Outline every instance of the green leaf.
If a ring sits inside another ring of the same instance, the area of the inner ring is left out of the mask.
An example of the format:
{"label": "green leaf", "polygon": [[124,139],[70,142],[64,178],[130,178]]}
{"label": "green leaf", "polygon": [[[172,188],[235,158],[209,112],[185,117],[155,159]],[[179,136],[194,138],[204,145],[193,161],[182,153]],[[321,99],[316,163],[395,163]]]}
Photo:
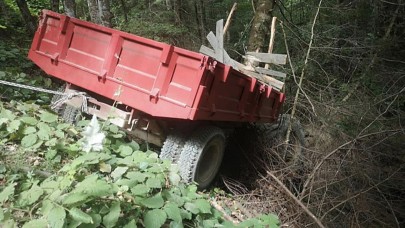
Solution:
{"label": "green leaf", "polygon": [[162,193],[157,193],[157,194],[151,197],[143,199],[140,203],[145,206],[149,208],[161,208],[164,204],[164,200],[161,194]]}
{"label": "green leaf", "polygon": [[40,120],[47,123],[52,123],[57,121],[58,117],[57,115],[44,111],[45,112],[42,112],[40,116]]}
{"label": "green leaf", "polygon": [[129,146],[125,145],[121,145],[118,150],[119,154],[123,157],[125,157],[130,156],[133,152],[132,148]]}
{"label": "green leaf", "polygon": [[128,167],[117,167],[111,174],[111,176],[115,181],[119,179],[128,169]]}
{"label": "green leaf", "polygon": [[44,219],[37,219],[33,220],[29,221],[31,222],[26,223],[21,227],[23,228],[47,228],[48,226],[47,221]]}
{"label": "green leaf", "polygon": [[263,221],[263,223],[267,225],[272,228],[274,227],[276,227],[274,228],[279,227],[279,220],[278,216],[277,216],[273,214],[270,214],[266,215],[262,215],[258,218]]}
{"label": "green leaf", "polygon": [[146,194],[150,191],[150,188],[143,184],[139,184],[135,186],[136,187],[131,188],[131,192],[135,195],[140,196],[142,196]]}
{"label": "green leaf", "polygon": [[17,201],[18,205],[22,206],[23,207],[30,205],[31,205],[37,201],[44,192],[44,190],[35,184],[30,188],[30,189],[21,193],[20,196]]}
{"label": "green leaf", "polygon": [[46,141],[50,139],[50,132],[46,131],[47,130],[40,129],[37,133],[37,135],[39,139],[44,140]]}
{"label": "green leaf", "polygon": [[69,206],[77,204],[79,205],[87,201],[89,195],[85,193],[80,193],[81,192],[77,193],[70,193],[65,197],[63,198],[62,203],[63,205],[68,206]]}
{"label": "green leaf", "polygon": [[181,212],[179,208],[175,203],[170,202],[166,204],[163,209],[165,209],[164,210],[168,216],[168,218],[179,223],[182,221],[181,214]]}
{"label": "green leaf", "polygon": [[7,130],[10,134],[11,133],[18,131],[18,130],[21,125],[21,121],[19,120],[14,120],[10,122],[7,128]]}
{"label": "green leaf", "polygon": [[75,207],[69,210],[69,214],[74,220],[79,221],[83,223],[93,223],[92,217],[81,210]]}
{"label": "green leaf", "polygon": [[132,228],[137,227],[136,223],[134,219],[133,219],[122,228]]}
{"label": "green leaf", "polygon": [[38,139],[36,134],[29,134],[31,135],[24,136],[22,139],[21,144],[23,147],[28,148],[32,146],[36,143]]}
{"label": "green leaf", "polygon": [[148,211],[145,215],[144,219],[144,223],[146,228],[159,228],[166,222],[167,216],[165,212],[161,209],[153,209],[155,210]]}
{"label": "green leaf", "polygon": [[23,132],[24,135],[27,135],[35,133],[37,131],[35,127],[33,127],[29,126],[31,127],[26,127]]}
{"label": "green leaf", "polygon": [[14,194],[15,185],[13,182],[11,185],[10,183],[7,187],[6,186],[0,194],[0,204],[2,204],[6,202],[9,198],[11,196]]}
{"label": "green leaf", "polygon": [[29,125],[34,126],[38,124],[38,120],[36,118],[27,116],[28,117],[21,117],[20,120],[25,123]]}
{"label": "green leaf", "polygon": [[199,213],[199,209],[198,209],[197,205],[196,205],[193,203],[187,202],[186,204],[185,202],[184,208],[194,214],[198,214]]}
{"label": "green leaf", "polygon": [[161,188],[162,186],[162,181],[160,179],[156,178],[148,178],[148,180],[146,182],[146,186],[148,186],[150,188]]}
{"label": "green leaf", "polygon": [[173,221],[170,223],[170,228],[184,228],[182,221],[179,222]]}
{"label": "green leaf", "polygon": [[203,199],[197,199],[194,203],[196,206],[200,211],[200,212],[205,213],[211,213],[211,206],[209,202],[207,200]]}
{"label": "green leaf", "polygon": [[47,219],[49,227],[56,228],[62,228],[64,225],[66,214],[65,209],[58,205],[54,205],[52,209],[47,216]]}
{"label": "green leaf", "polygon": [[127,178],[132,180],[136,180],[138,182],[144,182],[146,178],[147,175],[145,173],[137,172],[131,171],[133,172],[128,172],[126,175]]}
{"label": "green leaf", "polygon": [[110,228],[115,226],[118,220],[121,210],[120,206],[120,202],[114,202],[111,207],[109,213],[103,217],[103,224],[106,228]]}

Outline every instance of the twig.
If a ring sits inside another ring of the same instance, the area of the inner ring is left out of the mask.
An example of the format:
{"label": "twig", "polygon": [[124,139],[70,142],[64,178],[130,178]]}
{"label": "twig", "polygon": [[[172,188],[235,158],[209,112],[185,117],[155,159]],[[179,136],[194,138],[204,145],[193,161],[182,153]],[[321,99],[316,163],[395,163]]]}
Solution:
{"label": "twig", "polygon": [[307,207],[295,196],[294,195],[275,175],[268,171],[267,170],[267,174],[271,177],[276,181],[278,185],[280,185],[287,194],[289,196],[308,214],[320,228],[326,228],[325,227],[322,223]]}
{"label": "twig", "polygon": [[210,200],[210,204],[216,209],[220,212],[221,212],[224,218],[229,221],[233,223],[234,224],[238,224],[239,222],[234,219],[226,213],[226,212],[223,208],[223,207],[218,204],[215,199],[211,199],[213,200]]}
{"label": "twig", "polygon": [[305,195],[306,189],[312,180],[319,169],[329,157],[330,157],[341,149],[348,145],[352,144],[350,143],[354,143],[358,140],[375,135],[386,133],[398,132],[402,132],[404,130],[402,129],[393,129],[395,130],[390,130],[375,132],[361,136],[360,136],[341,145],[332,151],[322,158],[322,159],[314,168],[308,177],[303,186],[303,189],[300,195],[300,199],[301,198]]}
{"label": "twig", "polygon": [[322,215],[321,219],[322,219],[329,213],[341,205],[349,201],[350,200],[355,198],[361,195],[362,194],[367,192],[375,188],[376,188],[383,183],[387,181],[395,174],[403,168],[401,167],[400,167],[388,177],[387,178],[360,192],[350,197],[345,200],[340,202],[331,208],[325,213]]}
{"label": "twig", "polygon": [[[271,28],[271,32],[269,44],[268,53],[272,53],[273,52],[275,36],[276,27],[276,23],[277,17],[273,17],[272,19]],[[267,62],[265,65],[265,69],[269,69],[269,65]]]}
{"label": "twig", "polygon": [[[314,38],[314,30],[315,26],[320,10],[322,2],[322,0],[320,0],[317,9],[312,25],[311,30],[311,35],[310,39],[306,56],[304,61],[304,65],[303,67],[298,85],[299,88],[297,89],[291,113],[291,119],[293,119],[295,114],[297,104],[301,89],[303,80],[305,75],[305,71],[308,61],[310,54],[311,49]],[[288,142],[289,141],[292,125],[290,121],[286,137],[286,142]],[[315,109],[311,102],[311,104],[314,114],[316,115]]]}

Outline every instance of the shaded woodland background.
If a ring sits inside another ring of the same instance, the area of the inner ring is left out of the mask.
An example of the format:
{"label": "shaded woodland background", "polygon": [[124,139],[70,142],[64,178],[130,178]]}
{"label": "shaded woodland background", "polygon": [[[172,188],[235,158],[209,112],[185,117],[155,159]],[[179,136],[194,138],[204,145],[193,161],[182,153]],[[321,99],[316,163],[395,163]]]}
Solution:
{"label": "shaded woodland background", "polygon": [[286,67],[271,66],[288,74],[285,90],[287,101],[283,113],[290,113],[295,104],[294,118],[300,121],[306,132],[306,144],[299,162],[286,162],[285,142],[275,145],[261,135],[252,134],[252,128],[239,132],[231,139],[228,154],[237,154],[241,161],[229,165],[225,159],[224,167],[240,163],[244,165],[234,168],[238,175],[229,175],[225,170],[218,182],[239,203],[245,214],[264,213],[272,212],[278,214],[283,224],[295,227],[316,226],[313,219],[275,182],[271,175],[276,176],[326,227],[405,227],[405,221],[405,94],[405,1],[401,0],[306,0],[288,0],[284,1],[262,0],[248,1],[186,0],[121,0],[117,1],[99,0],[29,0],[0,0],[0,67],[2,71],[23,72],[35,78],[44,76],[26,57],[40,9],[49,9],[146,37],[196,51],[207,42],[205,38],[209,31],[215,31],[215,21],[226,18],[234,2],[239,4],[225,38],[227,52],[235,59],[243,62],[242,55],[249,50],[267,51],[272,16],[278,17],[274,53],[288,53],[290,62]]}

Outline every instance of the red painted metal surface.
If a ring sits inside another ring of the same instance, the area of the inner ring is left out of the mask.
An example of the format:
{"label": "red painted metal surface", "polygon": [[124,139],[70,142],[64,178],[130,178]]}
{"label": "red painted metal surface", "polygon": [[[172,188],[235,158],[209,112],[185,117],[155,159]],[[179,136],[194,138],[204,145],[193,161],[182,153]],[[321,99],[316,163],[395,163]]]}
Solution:
{"label": "red painted metal surface", "polygon": [[284,99],[284,94],[260,83],[255,79],[247,76],[222,63],[218,63],[211,58],[204,55],[120,31],[72,18],[50,11],[44,10],[29,53],[29,58],[48,74],[110,99],[119,101],[133,108],[157,117],[161,117],[196,120],[232,121],[249,121],[272,122],[277,118]]}

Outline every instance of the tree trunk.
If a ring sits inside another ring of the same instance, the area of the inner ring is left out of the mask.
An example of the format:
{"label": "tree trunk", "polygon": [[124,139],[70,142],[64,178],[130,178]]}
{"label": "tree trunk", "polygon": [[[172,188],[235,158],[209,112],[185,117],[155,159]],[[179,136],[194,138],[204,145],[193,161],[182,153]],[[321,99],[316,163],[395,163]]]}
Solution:
{"label": "tree trunk", "polygon": [[90,18],[92,22],[97,24],[101,24],[101,21],[99,17],[98,16],[98,7],[97,0],[87,0],[87,2],[89,10]]}
{"label": "tree trunk", "polygon": [[98,7],[100,20],[102,25],[107,27],[111,27],[112,25],[111,20],[113,16],[110,10],[110,1],[108,0],[98,0]]}
{"label": "tree trunk", "polygon": [[59,0],[51,0],[50,2],[51,6],[51,10],[55,12],[59,12]]}
{"label": "tree trunk", "polygon": [[182,19],[181,7],[182,3],[181,0],[174,0],[173,3],[173,8],[175,15],[175,19],[177,23],[180,23]]}
{"label": "tree trunk", "polygon": [[34,17],[31,14],[28,8],[27,4],[25,0],[18,0],[16,1],[21,13],[26,26],[27,31],[32,35],[35,33],[36,29],[36,21]]}
{"label": "tree trunk", "polygon": [[198,28],[199,34],[201,38],[201,41],[204,43],[206,35],[207,35],[205,23],[206,19],[205,21],[204,3],[203,0],[195,0],[196,17],[197,21]]}
{"label": "tree trunk", "polygon": [[247,47],[248,51],[264,51],[267,44],[267,38],[270,33],[270,28],[272,16],[272,12],[275,5],[275,0],[259,0],[256,4],[256,11],[254,16],[253,23],[251,28],[248,42]]}
{"label": "tree trunk", "polygon": [[76,5],[75,0],[64,0],[64,10],[67,16],[72,17],[76,17]]}
{"label": "tree trunk", "polygon": [[128,11],[127,6],[125,2],[125,0],[120,0],[121,6],[123,11],[124,17],[124,21],[127,22],[128,22]]}

